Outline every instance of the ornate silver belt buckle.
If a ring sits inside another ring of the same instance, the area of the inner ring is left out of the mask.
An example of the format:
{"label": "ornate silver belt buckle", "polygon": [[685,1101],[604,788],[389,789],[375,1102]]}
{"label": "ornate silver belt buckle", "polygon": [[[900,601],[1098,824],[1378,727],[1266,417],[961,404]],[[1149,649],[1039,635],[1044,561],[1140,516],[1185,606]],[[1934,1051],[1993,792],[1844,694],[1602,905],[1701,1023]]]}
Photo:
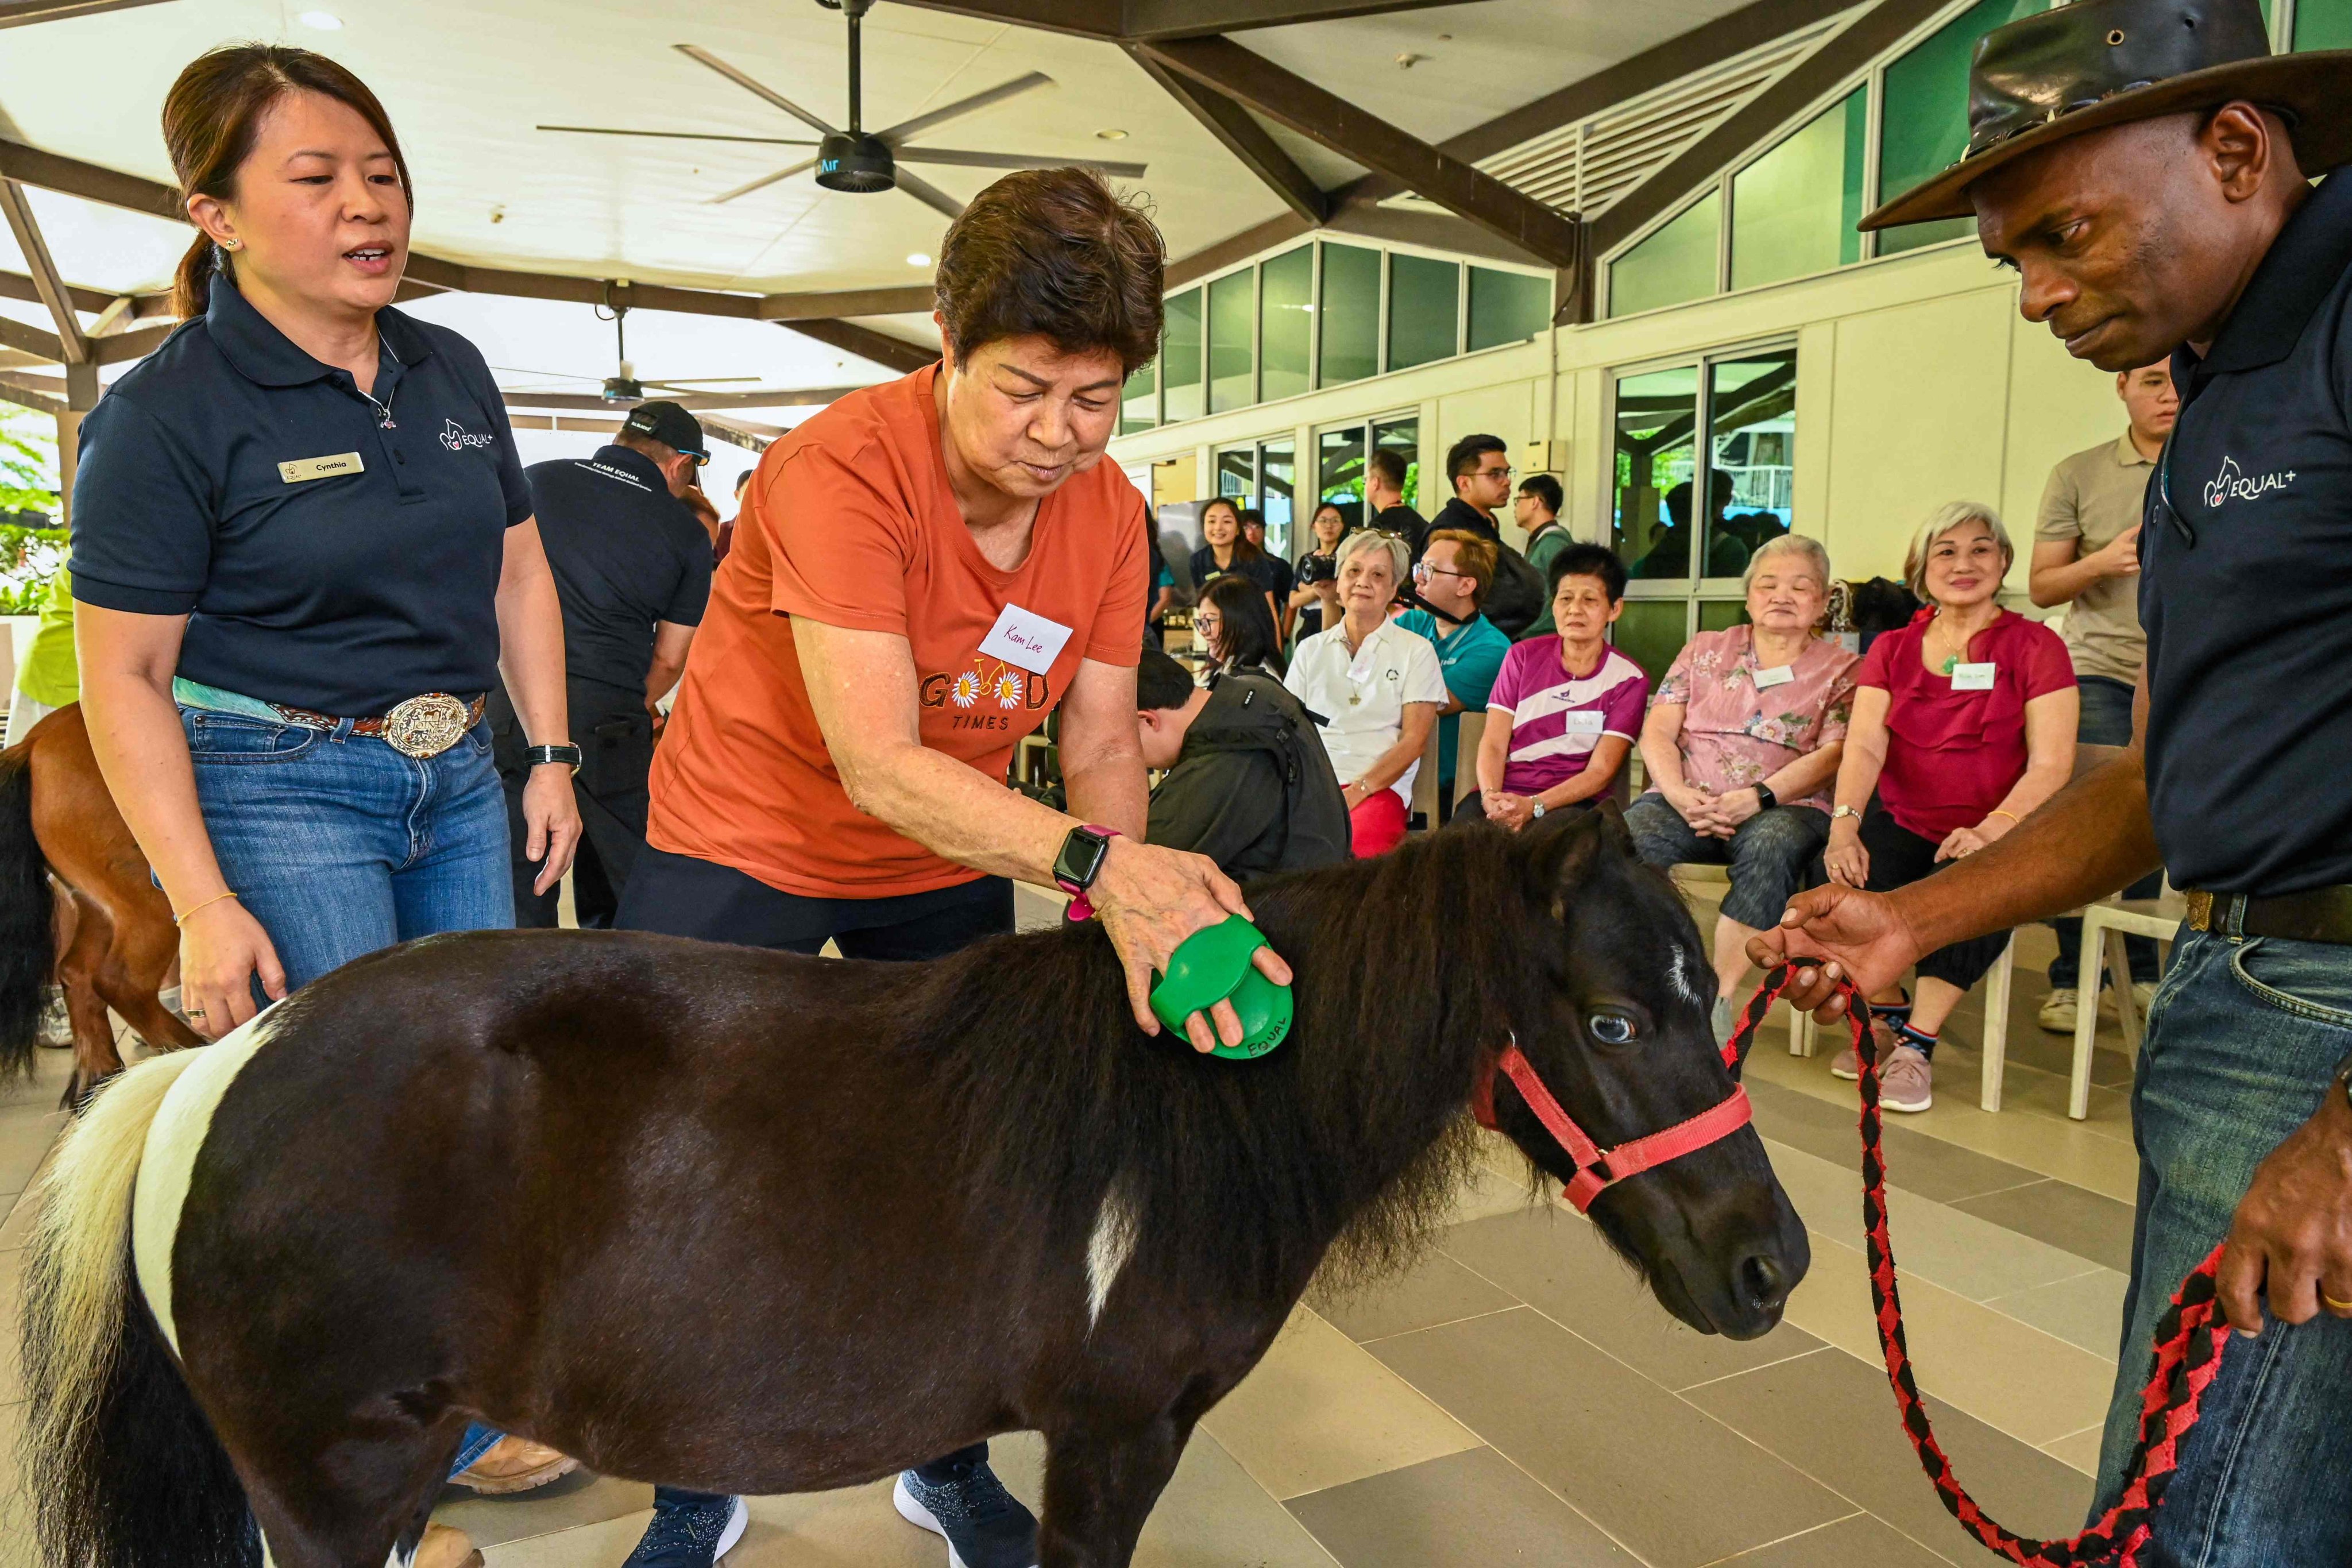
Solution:
{"label": "ornate silver belt buckle", "polygon": [[400,753],[418,760],[429,759],[447,750],[467,731],[471,712],[468,705],[455,696],[444,693],[426,693],[399,702],[384,717],[383,740]]}

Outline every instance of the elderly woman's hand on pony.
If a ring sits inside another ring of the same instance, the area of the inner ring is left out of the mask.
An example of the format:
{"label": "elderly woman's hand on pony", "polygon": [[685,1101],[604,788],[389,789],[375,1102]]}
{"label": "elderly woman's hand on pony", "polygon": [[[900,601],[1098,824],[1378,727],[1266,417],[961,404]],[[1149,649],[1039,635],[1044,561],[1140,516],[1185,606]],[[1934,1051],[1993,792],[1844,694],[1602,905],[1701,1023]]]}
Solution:
{"label": "elderly woman's hand on pony", "polygon": [[[1156,972],[1166,973],[1177,946],[1198,931],[1220,924],[1232,914],[1254,919],[1239,887],[1207,857],[1119,838],[1111,843],[1102,870],[1087,894],[1119,957],[1135,1017],[1147,1034],[1158,1034],[1161,1027],[1149,1003]],[[1220,1000],[1205,1016],[1196,1013],[1186,1021],[1187,1037],[1202,1053],[1242,1043],[1244,1031],[1230,1001]],[[1268,946],[1260,946],[1252,955],[1252,963],[1269,980],[1286,986],[1293,978],[1291,968]]]}

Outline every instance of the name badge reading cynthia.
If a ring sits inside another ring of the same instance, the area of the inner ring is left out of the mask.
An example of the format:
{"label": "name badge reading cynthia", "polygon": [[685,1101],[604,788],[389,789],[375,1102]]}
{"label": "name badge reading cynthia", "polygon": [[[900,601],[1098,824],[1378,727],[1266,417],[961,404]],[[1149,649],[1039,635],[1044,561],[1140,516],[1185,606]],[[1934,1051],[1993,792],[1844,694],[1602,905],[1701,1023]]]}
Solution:
{"label": "name badge reading cynthia", "polygon": [[362,472],[363,465],[361,454],[354,452],[282,462],[278,465],[283,484],[293,485],[317,479]]}

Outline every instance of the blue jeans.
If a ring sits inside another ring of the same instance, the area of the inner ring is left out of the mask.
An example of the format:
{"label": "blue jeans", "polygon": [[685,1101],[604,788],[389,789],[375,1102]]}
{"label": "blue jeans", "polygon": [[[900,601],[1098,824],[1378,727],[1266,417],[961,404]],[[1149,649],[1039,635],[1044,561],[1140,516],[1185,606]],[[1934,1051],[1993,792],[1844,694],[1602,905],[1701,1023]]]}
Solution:
{"label": "blue jeans", "polygon": [[1806,886],[1808,869],[1822,852],[1830,826],[1829,816],[1816,806],[1790,804],[1762,811],[1738,826],[1729,839],[1697,835],[1663,795],[1653,792],[1637,798],[1623,815],[1641,859],[1663,871],[1680,862],[1727,865],[1731,886],[1719,910],[1725,918],[1755,930],[1776,927],[1790,899]]}
{"label": "blue jeans", "polygon": [[[2185,931],[2152,1004],[2133,1089],[2134,1131],[2141,1160],[2133,1262],[2115,1398],[2105,1427],[2098,1507],[2112,1502],[2135,1437],[2154,1329],[2182,1278],[2223,1237],[2258,1163],[2319,1106],[2338,1062],[2352,1047],[2352,947]],[[2146,1568],[2274,1568],[2352,1563],[2352,1322],[2324,1315],[2300,1327],[2270,1322],[2257,1339],[2232,1338],[2161,1510]]]}
{"label": "blue jeans", "polygon": [[[367,952],[441,931],[509,928],[514,924],[504,800],[483,723],[436,758],[412,760],[380,740],[308,728],[184,705],[180,710],[205,826],[225,879],[268,935],[293,990]],[[500,1435],[473,1423],[466,1433],[453,1473],[473,1463]]]}
{"label": "blue jeans", "polygon": [[[2087,745],[2125,746],[2131,742],[2133,688],[2111,678],[2088,675],[2080,679],[2081,714],[2077,742]],[[2049,922],[2058,937],[2058,953],[2047,968],[2048,979],[2053,988],[2074,988],[2078,985],[2083,923],[2079,918],[2063,918]],[[2153,984],[2162,971],[2158,944],[2153,938],[2126,933],[2125,942],[2131,978],[2135,984]],[[2125,889],[2126,898],[2152,900],[2161,895],[2162,872],[2157,872]]]}

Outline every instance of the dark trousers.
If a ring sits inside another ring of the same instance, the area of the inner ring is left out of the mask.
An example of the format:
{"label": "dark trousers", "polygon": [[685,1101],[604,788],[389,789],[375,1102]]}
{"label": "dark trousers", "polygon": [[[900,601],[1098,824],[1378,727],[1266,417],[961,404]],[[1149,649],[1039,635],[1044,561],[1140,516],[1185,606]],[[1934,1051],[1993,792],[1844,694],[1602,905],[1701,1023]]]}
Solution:
{"label": "dark trousers", "polygon": [[[621,902],[615,927],[814,955],[831,939],[846,958],[915,962],[948,956],[989,935],[1011,933],[1015,928],[1012,882],[995,876],[927,892],[863,900],[811,898],[782,892],[733,868],[646,847],[639,854]],[[918,1475],[933,1485],[954,1483],[988,1460],[988,1446],[981,1442],[918,1468]],[[666,1487],[657,1489],[657,1505],[715,1501],[714,1495]]]}
{"label": "dark trousers", "polygon": [[[572,736],[583,752],[582,765],[573,781],[583,829],[572,868],[575,917],[583,929],[610,929],[637,856],[644,850],[649,803],[648,779],[655,742],[652,721],[638,695],[596,682],[568,682],[568,712]],[[495,761],[505,790],[517,926],[550,930],[558,925],[559,889],[538,894],[532,889],[543,861],[530,861],[521,802],[530,768],[524,752],[528,742],[504,689],[493,689],[488,706]]]}
{"label": "dark trousers", "polygon": [[[2082,706],[2077,742],[2089,745],[2128,745],[2131,736],[2133,689],[2120,681],[2098,676],[2084,676],[2078,680]],[[2048,968],[2049,983],[2054,988],[2077,986],[2083,921],[2078,918],[2063,918],[2049,922],[2058,937],[2058,954]],[[2127,933],[2125,940],[2131,978],[2135,984],[2153,984],[2161,971],[2158,943],[2153,938]],[[2125,897],[2132,899],[2155,899],[2162,893],[2162,872],[2155,873],[2125,889]]]}
{"label": "dark trousers", "polygon": [[[1926,838],[1901,826],[1874,798],[1860,825],[1860,838],[1869,858],[1868,891],[1885,892],[1916,882],[1955,862],[1937,863],[1935,857],[1941,840]],[[1990,969],[2011,937],[2005,931],[1950,944],[1923,957],[1916,966],[1918,976],[1946,981],[1966,992]]]}

